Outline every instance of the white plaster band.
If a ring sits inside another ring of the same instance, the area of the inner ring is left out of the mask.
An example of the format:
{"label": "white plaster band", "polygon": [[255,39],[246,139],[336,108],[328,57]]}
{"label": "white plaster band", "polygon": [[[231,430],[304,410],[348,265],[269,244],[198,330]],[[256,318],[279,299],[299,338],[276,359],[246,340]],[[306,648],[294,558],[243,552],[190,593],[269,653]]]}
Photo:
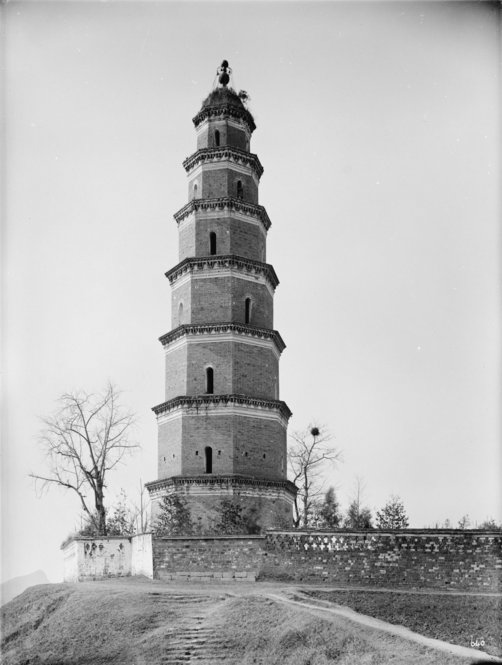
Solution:
{"label": "white plaster band", "polygon": [[228,158],[220,159],[216,161],[206,161],[205,163],[199,164],[192,170],[188,174],[190,184],[195,179],[201,175],[203,171],[226,170],[224,171],[232,170],[243,175],[253,176],[252,177],[257,187],[259,184],[259,179],[254,169],[250,164],[246,166],[239,164]]}
{"label": "white plaster band", "polygon": [[186,216],[178,225],[178,229],[182,230],[190,224],[196,221],[219,219],[229,220],[231,222],[235,220],[255,226],[259,227],[264,236],[266,237],[267,233],[262,221],[258,217],[233,210],[230,206],[216,210],[201,210],[193,211]]}
{"label": "white plaster band", "polygon": [[176,493],[182,488],[188,488],[187,496],[197,497],[206,496],[214,497],[221,496],[234,496],[237,492],[239,496],[244,497],[258,498],[263,497],[270,499],[282,499],[293,506],[294,498],[290,492],[283,488],[279,488],[263,486],[248,486],[237,484],[234,485],[228,482],[223,483],[205,484],[188,483],[184,484],[168,485],[160,488],[148,489],[150,495],[152,499],[159,499],[164,496]]}
{"label": "white plaster band", "polygon": [[255,283],[265,286],[272,297],[274,296],[274,291],[267,278],[262,274],[250,274],[235,268],[220,268],[214,267],[212,268],[206,268],[190,270],[175,280],[171,286],[174,294],[175,289],[184,285],[194,279],[200,279],[223,278],[227,279],[232,277]]}
{"label": "white plaster band", "polygon": [[247,418],[253,418],[261,420],[278,422],[286,430],[288,421],[279,411],[267,409],[258,406],[254,404],[244,405],[230,404],[225,405],[217,404],[205,404],[197,407],[184,404],[175,407],[171,410],[157,415],[157,421],[159,425],[164,424],[182,418],[187,418],[192,417],[197,418],[204,417],[231,416]]}

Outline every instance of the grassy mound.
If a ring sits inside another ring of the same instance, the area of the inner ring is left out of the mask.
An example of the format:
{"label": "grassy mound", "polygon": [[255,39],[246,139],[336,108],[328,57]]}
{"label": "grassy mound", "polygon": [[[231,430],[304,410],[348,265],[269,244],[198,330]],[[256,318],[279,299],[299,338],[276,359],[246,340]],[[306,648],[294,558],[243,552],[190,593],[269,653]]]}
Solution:
{"label": "grassy mound", "polygon": [[142,639],[159,627],[168,626],[177,619],[177,614],[161,596],[147,593],[137,593],[136,589],[98,587],[91,589],[68,585],[57,584],[33,587],[27,590],[2,608],[2,649],[4,665],[36,665],[47,662],[53,665],[117,663],[135,663],[135,655],[141,649]]}
{"label": "grassy mound", "polygon": [[128,579],[72,585],[61,584],[32,587],[2,608],[3,633],[1,645],[4,665],[165,665],[182,662],[254,665],[350,665],[383,665],[390,662],[399,665],[457,665],[466,661],[351,622],[341,617],[326,619],[313,612],[268,598],[266,588],[237,585],[225,587],[177,587],[141,579]]}
{"label": "grassy mound", "polygon": [[445,641],[469,648],[472,640],[484,640],[483,652],[502,657],[502,598],[493,596],[460,595],[415,593],[401,593],[385,591],[360,591],[356,590],[330,591],[310,591],[309,595],[338,604],[347,606],[356,611],[397,625],[401,625],[425,636]]}
{"label": "grassy mound", "polygon": [[338,617],[334,620],[324,619],[309,614],[298,608],[284,605],[262,597],[234,598],[220,608],[217,629],[234,656],[233,662],[242,665],[362,665],[385,665],[391,663],[397,665],[452,665],[467,662],[463,659],[429,649],[387,634],[360,626]]}

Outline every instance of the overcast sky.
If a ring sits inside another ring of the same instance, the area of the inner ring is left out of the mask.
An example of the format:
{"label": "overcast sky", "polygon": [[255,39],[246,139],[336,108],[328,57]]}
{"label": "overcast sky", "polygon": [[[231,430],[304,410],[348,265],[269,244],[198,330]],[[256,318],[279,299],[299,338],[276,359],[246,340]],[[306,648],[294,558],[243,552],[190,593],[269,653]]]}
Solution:
{"label": "overcast sky", "polygon": [[413,527],[431,526],[469,514],[473,523],[492,517],[501,521],[500,470],[500,124],[499,15],[496,3],[199,2],[10,2],[3,6],[6,68],[3,269],[4,284],[3,575],[5,579],[42,568],[53,582],[62,577],[60,543],[80,523],[77,498],[54,490],[39,499],[27,474],[45,468],[37,439],[39,417],[52,412],[59,394],[72,389],[99,391],[109,379],[124,391],[123,401],[136,411],[142,451],[111,481],[109,500],[123,487],[135,501],[140,483],[156,479],[156,423],[150,408],[163,401],[163,353],[158,337],[170,329],[170,287],[163,273],[177,262],[177,228],[172,215],[188,201],[183,159],[196,150],[192,119],[211,88],[217,65],[226,57],[233,69],[235,88],[248,90],[257,126],[251,145],[265,167],[259,196],[272,221],[267,256],[281,279],[275,298],[275,325],[288,345],[281,359],[281,395],[293,412],[289,431],[301,430],[313,421],[327,425],[345,461],[327,472],[327,483],[336,486],[343,508],[349,504],[357,475],[364,480],[364,503],[378,510],[393,493],[402,497]]}

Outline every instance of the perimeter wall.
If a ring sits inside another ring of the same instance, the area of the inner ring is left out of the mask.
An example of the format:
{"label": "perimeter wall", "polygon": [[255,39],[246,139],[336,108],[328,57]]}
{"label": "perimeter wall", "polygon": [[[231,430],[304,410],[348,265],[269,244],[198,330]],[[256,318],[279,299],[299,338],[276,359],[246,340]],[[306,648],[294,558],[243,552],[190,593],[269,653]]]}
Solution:
{"label": "perimeter wall", "polygon": [[409,530],[398,531],[365,530],[361,531],[269,531],[263,536],[242,537],[238,536],[205,538],[193,537],[153,538],[153,576],[162,579],[204,580],[217,579],[279,580],[308,583],[323,582],[330,585],[411,588],[432,588],[495,591],[502,589],[502,532],[442,530]]}
{"label": "perimeter wall", "polygon": [[148,533],[126,538],[72,538],[62,546],[65,558],[65,580],[72,581],[140,574],[168,581],[276,580],[300,583],[322,583],[333,586],[365,586],[403,588],[432,588],[479,591],[502,591],[502,533],[471,530],[407,530],[396,531],[364,530],[308,531],[274,530],[258,536],[231,536],[153,537]]}

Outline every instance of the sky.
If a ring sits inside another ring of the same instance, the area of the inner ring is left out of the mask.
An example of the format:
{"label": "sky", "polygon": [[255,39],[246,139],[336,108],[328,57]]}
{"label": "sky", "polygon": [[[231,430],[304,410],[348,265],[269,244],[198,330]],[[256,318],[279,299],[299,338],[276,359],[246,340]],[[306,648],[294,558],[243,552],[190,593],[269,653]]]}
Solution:
{"label": "sky", "polygon": [[107,496],[112,503],[122,487],[137,502],[141,483],[156,479],[156,423],[151,407],[163,401],[163,353],[158,337],[170,329],[170,286],[163,273],[177,263],[177,228],[172,215],[188,201],[183,159],[196,150],[192,119],[212,86],[217,65],[226,57],[232,67],[234,87],[247,90],[257,126],[251,145],[264,167],[259,196],[271,219],[267,255],[281,280],[275,295],[275,325],[288,345],[281,358],[281,396],[293,412],[288,431],[302,431],[314,422],[328,428],[343,461],[325,470],[325,486],[334,485],[343,508],[349,505],[358,478],[363,488],[363,503],[376,511],[395,493],[403,500],[412,527],[425,527],[470,516],[472,525],[488,518],[502,520],[500,485],[500,118],[499,11],[496,4],[459,2],[17,2],[3,4],[4,134],[2,256],[3,347],[2,490],[2,579],[43,569],[52,582],[62,579],[61,541],[81,524],[77,498],[56,488],[40,496],[28,475],[46,468],[39,441],[40,417],[51,414],[61,393],[74,390],[101,391],[110,380],[123,391],[122,402],[137,412],[136,436],[142,447],[110,481]]}

